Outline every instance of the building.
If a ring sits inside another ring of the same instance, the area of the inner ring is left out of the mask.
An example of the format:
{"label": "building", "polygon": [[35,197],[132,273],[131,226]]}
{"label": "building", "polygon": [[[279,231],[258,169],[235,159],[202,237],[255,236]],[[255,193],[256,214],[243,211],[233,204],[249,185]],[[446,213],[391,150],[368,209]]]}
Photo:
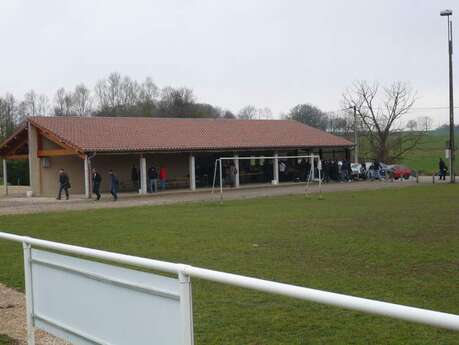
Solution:
{"label": "building", "polygon": [[[139,118],[105,117],[31,117],[26,119],[10,137],[0,144],[0,156],[3,160],[4,177],[8,174],[8,160],[29,160],[30,189],[34,196],[53,195],[57,192],[57,175],[60,168],[64,168],[71,178],[72,193],[90,195],[90,169],[95,166],[104,178],[102,192],[108,189],[108,170],[113,169],[119,177],[122,191],[133,191],[139,189],[140,193],[147,193],[147,171],[150,166],[165,167],[168,172],[168,188],[189,188],[193,190],[211,184],[216,159],[223,156],[235,156],[266,157],[278,155],[320,154],[323,159],[349,158],[353,144],[344,139],[291,120],[249,120],[215,119]],[[272,174],[274,164],[262,160],[254,162],[240,161],[237,179],[241,183],[269,182],[276,174]],[[131,177],[137,171],[139,184]]]}

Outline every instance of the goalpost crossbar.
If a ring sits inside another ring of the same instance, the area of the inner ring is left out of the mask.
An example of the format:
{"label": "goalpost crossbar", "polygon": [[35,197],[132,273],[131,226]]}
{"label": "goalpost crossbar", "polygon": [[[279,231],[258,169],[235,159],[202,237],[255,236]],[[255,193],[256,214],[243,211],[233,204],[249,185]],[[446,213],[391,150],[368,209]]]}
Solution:
{"label": "goalpost crossbar", "polygon": [[[302,159],[306,158],[312,161],[309,173],[307,183],[306,192],[312,177],[314,173],[314,162],[317,158],[318,163],[317,163],[319,186],[319,192],[321,195],[321,170],[322,168],[320,155],[310,154],[312,155],[305,155],[283,156],[244,156],[220,157],[215,160],[213,181],[212,188],[212,194],[214,193],[215,185],[216,184],[217,164],[219,168],[220,192],[220,200],[223,201],[223,175],[222,162],[226,160],[227,161],[252,160],[273,160],[298,159]],[[239,170],[237,173],[239,174]],[[278,169],[278,167],[275,168]]]}

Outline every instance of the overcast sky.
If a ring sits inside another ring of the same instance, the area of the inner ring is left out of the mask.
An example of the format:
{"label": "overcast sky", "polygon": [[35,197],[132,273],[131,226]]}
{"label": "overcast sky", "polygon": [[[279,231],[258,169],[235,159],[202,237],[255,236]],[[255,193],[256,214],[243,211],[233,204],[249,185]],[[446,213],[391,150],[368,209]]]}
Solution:
{"label": "overcast sky", "polygon": [[[419,95],[415,108],[448,106],[447,32],[446,19],[438,15],[443,8],[453,9],[459,24],[459,0],[324,0],[320,1],[292,0],[85,0],[0,0],[1,55],[0,74],[0,94],[10,92],[19,97],[32,88],[51,97],[58,87],[72,88],[81,81],[92,88],[96,81],[114,71],[141,80],[150,75],[159,86],[186,86],[192,88],[200,101],[217,105],[236,112],[246,104],[271,108],[274,114],[286,112],[297,103],[311,103],[327,111],[339,109],[343,91],[357,79],[390,83],[395,80],[408,81]],[[433,117],[436,125],[448,120],[447,110],[419,109],[411,117],[427,115]],[[459,69],[459,40],[456,45],[458,53],[454,57],[455,69]],[[459,105],[459,83],[456,83],[456,100]],[[455,24],[456,36],[459,37],[459,26]]]}

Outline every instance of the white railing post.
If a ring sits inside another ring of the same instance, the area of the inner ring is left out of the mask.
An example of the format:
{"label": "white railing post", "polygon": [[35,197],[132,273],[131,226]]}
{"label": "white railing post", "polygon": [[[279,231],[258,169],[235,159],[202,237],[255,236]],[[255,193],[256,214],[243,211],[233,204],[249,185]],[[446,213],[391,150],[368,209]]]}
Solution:
{"label": "white railing post", "polygon": [[178,272],[178,276],[180,284],[180,302],[181,316],[183,340],[182,345],[194,345],[193,319],[192,298],[192,292],[191,281],[190,276],[182,272]]}
{"label": "white railing post", "polygon": [[27,345],[35,345],[34,319],[33,302],[32,279],[31,254],[31,245],[27,243],[23,242],[24,261],[25,283],[26,307],[27,336]]}

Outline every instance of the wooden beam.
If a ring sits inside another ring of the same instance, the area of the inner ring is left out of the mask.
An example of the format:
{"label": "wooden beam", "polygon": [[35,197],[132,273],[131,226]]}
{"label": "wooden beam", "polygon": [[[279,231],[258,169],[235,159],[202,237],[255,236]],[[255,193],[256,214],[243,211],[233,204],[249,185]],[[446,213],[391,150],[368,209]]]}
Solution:
{"label": "wooden beam", "polygon": [[71,149],[50,149],[46,150],[38,150],[37,154],[39,158],[40,157],[52,157],[61,156],[78,155],[78,153]]}
{"label": "wooden beam", "polygon": [[[6,154],[13,155],[15,155],[16,151],[21,148],[24,144],[27,144],[27,137],[26,137],[19,140],[13,145],[9,148],[6,145],[4,152],[5,150]],[[13,138],[15,139],[19,138],[17,137]]]}
{"label": "wooden beam", "polygon": [[9,160],[26,160],[28,159],[28,155],[26,154],[22,155],[15,155],[5,156],[4,159]]}

